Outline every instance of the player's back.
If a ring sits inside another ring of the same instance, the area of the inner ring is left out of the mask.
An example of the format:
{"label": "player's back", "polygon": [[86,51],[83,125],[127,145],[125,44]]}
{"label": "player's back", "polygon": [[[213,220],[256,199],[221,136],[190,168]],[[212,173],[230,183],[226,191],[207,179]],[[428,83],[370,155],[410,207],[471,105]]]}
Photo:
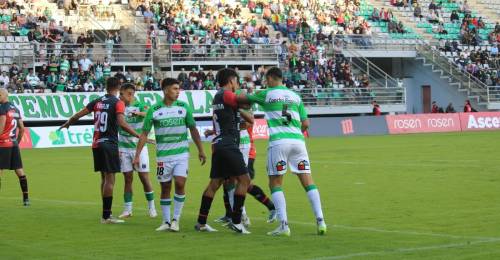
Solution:
{"label": "player's back", "polygon": [[87,106],[87,110],[94,112],[94,131],[93,146],[94,148],[98,147],[100,143],[107,143],[118,144],[118,130],[117,113],[124,113],[125,107],[123,102],[116,97],[109,94],[107,94],[91,102]]}
{"label": "player's back", "polygon": [[213,107],[213,123],[216,136],[213,140],[213,144],[215,148],[229,147],[238,149],[240,141],[240,128],[239,130],[240,117],[235,99],[235,94],[228,90],[220,89],[214,97],[212,105]]}
{"label": "player's back", "polygon": [[6,117],[5,125],[2,133],[0,133],[0,147],[11,147],[18,144],[16,140],[17,137],[18,119],[20,119],[20,112],[16,106],[9,102],[5,102],[7,103],[0,104],[0,115],[5,115]]}
{"label": "player's back", "polygon": [[300,143],[304,142],[304,137],[301,129],[303,120],[307,119],[307,114],[302,101],[298,94],[284,86],[276,86],[259,92],[249,97],[252,101],[260,104],[265,114],[265,118],[268,124],[270,139],[270,146],[277,145],[284,143],[291,143],[295,142]]}

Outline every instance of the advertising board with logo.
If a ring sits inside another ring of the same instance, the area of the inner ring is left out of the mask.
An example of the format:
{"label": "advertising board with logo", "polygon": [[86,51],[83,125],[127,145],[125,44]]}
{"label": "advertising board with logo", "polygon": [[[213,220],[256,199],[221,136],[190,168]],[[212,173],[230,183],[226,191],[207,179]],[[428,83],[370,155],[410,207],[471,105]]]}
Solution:
{"label": "advertising board with logo", "polygon": [[479,112],[477,113],[460,113],[460,118],[462,131],[474,131],[495,130],[500,130],[500,112]]}
{"label": "advertising board with logo", "polygon": [[442,132],[455,132],[461,130],[460,125],[460,121],[459,114],[418,114],[414,115],[390,115],[386,116],[386,120],[388,129],[390,134],[400,134],[419,133]]}

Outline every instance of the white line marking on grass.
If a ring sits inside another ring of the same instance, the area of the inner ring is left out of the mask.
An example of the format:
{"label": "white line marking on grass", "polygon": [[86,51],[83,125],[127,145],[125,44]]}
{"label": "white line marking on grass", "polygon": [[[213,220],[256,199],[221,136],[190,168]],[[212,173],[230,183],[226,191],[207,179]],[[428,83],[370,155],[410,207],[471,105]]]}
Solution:
{"label": "white line marking on grass", "polygon": [[[423,236],[440,237],[450,238],[457,239],[463,239],[486,240],[488,241],[493,240],[500,240],[500,237],[489,237],[467,236],[447,234],[442,233],[426,232],[402,230],[390,230],[374,227],[364,227],[335,224],[327,226],[336,229],[343,229],[361,231],[381,233],[389,233],[405,235]],[[58,200],[46,199],[31,198],[30,201],[36,201],[59,204],[74,205],[82,205],[97,206],[102,204],[97,202],[81,201]],[[311,226],[316,226],[316,224],[312,222],[308,222],[294,221],[293,220],[288,222],[291,224]],[[19,197],[0,197],[0,199],[15,200],[19,200]],[[143,211],[148,211],[148,209],[139,207],[134,207],[134,210]],[[264,221],[268,220],[266,218],[252,217],[254,219]],[[192,215],[198,215],[196,214],[188,212],[183,214]]]}
{"label": "white line marking on grass", "polygon": [[381,256],[393,254],[403,253],[424,251],[444,249],[451,248],[462,248],[473,245],[487,243],[496,243],[500,242],[500,239],[491,239],[489,240],[469,241],[467,242],[446,244],[431,246],[418,247],[408,248],[400,248],[388,250],[380,251],[376,251],[362,252],[343,255],[335,256],[328,256],[316,258],[312,258],[315,260],[327,260],[346,259],[356,257],[377,256]]}
{"label": "white line marking on grass", "polygon": [[[452,162],[451,160],[448,164],[443,162],[429,163],[420,163],[413,161],[406,161],[390,162],[390,163],[379,161],[362,161],[364,160],[356,161],[344,161],[338,160],[340,161],[331,160],[325,161],[327,160],[314,160],[310,163],[314,164],[318,163],[323,165],[327,164],[332,165],[338,164],[353,165],[373,165],[393,167],[439,167],[472,168],[484,168],[484,165],[480,163],[468,164],[463,164],[458,161]],[[492,165],[487,168],[498,169],[500,168],[494,165]]]}

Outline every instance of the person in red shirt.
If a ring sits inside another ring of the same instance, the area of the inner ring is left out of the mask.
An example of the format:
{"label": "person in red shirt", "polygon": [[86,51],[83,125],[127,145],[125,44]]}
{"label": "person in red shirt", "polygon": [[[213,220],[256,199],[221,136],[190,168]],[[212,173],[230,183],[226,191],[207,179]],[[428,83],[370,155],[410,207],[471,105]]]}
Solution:
{"label": "person in red shirt", "polygon": [[439,107],[436,102],[437,101],[434,101],[432,102],[431,113],[439,113]]}
{"label": "person in red shirt", "polygon": [[376,101],[372,101],[372,107],[373,105],[372,114],[375,116],[379,116],[381,115],[381,111],[380,107],[377,103]]}
{"label": "person in red shirt", "polygon": [[465,103],[464,108],[464,112],[467,113],[473,112],[477,112],[472,106],[470,102],[470,100],[466,100]]}
{"label": "person in red shirt", "polygon": [[58,129],[68,128],[75,123],[81,118],[93,112],[94,114],[94,132],[92,148],[94,163],[94,170],[101,173],[101,192],[103,205],[103,209],[101,223],[106,224],[110,224],[123,223],[123,220],[115,219],[111,217],[111,212],[115,179],[115,174],[121,171],[120,165],[118,143],[118,129],[119,127],[133,136],[139,138],[139,134],[129,125],[126,122],[124,114],[125,110],[125,103],[117,98],[121,85],[120,80],[115,77],[107,78],[106,87],[107,94],[92,101],[88,104],[80,111],[74,115]]}
{"label": "person in red shirt", "polygon": [[[0,177],[3,169],[14,170],[19,179],[20,186],[23,194],[23,203],[25,207],[30,205],[28,193],[28,185],[26,176],[24,173],[20,151],[19,144],[24,134],[24,125],[19,111],[14,105],[8,101],[8,93],[5,88],[0,88]],[[0,187],[1,185],[1,179],[0,181]]]}

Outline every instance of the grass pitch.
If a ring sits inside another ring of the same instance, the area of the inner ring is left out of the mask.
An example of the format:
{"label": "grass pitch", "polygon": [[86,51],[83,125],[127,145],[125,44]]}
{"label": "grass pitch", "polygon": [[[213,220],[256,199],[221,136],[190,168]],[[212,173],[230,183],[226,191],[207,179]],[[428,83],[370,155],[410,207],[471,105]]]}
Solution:
{"label": "grass pitch", "polygon": [[[194,227],[203,189],[208,182],[209,164],[203,167],[192,158],[180,233],[158,233],[153,230],[159,226],[161,218],[153,219],[146,217],[146,202],[137,177],[134,181],[134,217],[122,225],[103,225],[99,223],[101,208],[99,187],[100,177],[92,172],[91,148],[45,149],[26,150],[22,152],[29,183],[32,206],[26,208],[21,205],[21,195],[17,179],[12,172],[3,172],[0,194],[0,259],[42,258],[49,259],[152,258],[222,259],[235,258],[262,259],[500,259],[500,187],[499,144],[500,132],[440,134],[342,138],[312,138],[307,141],[312,164],[313,175],[320,191],[326,220],[329,226],[328,235],[316,236],[314,218],[306,196],[296,177],[287,175],[284,186],[292,235],[289,239],[269,237],[264,234],[275,228],[275,224],[266,224],[267,211],[251,197],[247,197],[247,210],[252,221],[251,235],[245,236],[237,235],[212,222],[223,213],[221,193],[217,194],[208,222],[220,232],[210,234],[194,232]],[[257,142],[258,155],[256,163],[257,176],[255,181],[269,194],[265,172],[265,142]],[[123,177],[118,175],[115,190],[113,211],[115,216],[121,212],[123,203],[122,197]],[[159,210],[159,185],[151,175],[155,190]]]}

